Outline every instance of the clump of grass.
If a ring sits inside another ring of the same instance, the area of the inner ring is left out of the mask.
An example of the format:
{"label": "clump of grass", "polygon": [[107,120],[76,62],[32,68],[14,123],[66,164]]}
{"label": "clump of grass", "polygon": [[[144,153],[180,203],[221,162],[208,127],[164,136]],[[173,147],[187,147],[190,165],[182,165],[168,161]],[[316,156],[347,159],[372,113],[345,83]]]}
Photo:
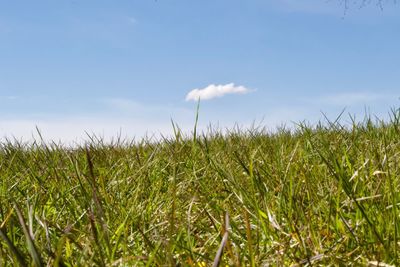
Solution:
{"label": "clump of grass", "polygon": [[157,141],[144,139],[134,143],[120,140],[107,144],[100,138],[94,137],[84,146],[70,148],[57,144],[47,144],[40,140],[31,144],[7,141],[0,144],[0,266],[28,265],[45,266],[208,266],[215,265],[242,266],[363,265],[380,266],[398,265],[399,251],[400,123],[400,110],[393,110],[390,122],[366,120],[347,126],[341,125],[338,121],[321,123],[313,127],[301,123],[293,131],[282,128],[273,133],[260,129],[236,129],[224,134],[216,130],[192,136],[184,136],[177,125],[173,124],[175,137]]}

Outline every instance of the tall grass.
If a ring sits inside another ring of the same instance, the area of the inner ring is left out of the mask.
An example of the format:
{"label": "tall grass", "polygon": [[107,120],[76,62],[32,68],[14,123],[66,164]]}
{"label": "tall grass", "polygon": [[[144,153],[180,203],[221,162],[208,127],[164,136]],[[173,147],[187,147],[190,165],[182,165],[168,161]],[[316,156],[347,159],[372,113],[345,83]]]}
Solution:
{"label": "tall grass", "polygon": [[309,266],[366,265],[377,266],[382,262],[393,265],[399,264],[399,251],[400,123],[400,110],[393,110],[389,122],[377,121],[367,118],[361,122],[353,121],[351,126],[341,125],[338,121],[321,123],[312,127],[301,123],[293,131],[282,128],[274,133],[259,129],[236,129],[224,134],[216,130],[187,137],[173,124],[175,136],[155,142],[147,139],[134,143],[120,141],[109,144],[94,136],[84,147],[68,148],[39,140],[30,145],[19,142],[4,141],[0,146],[0,266],[191,266],[227,265],[232,266]]}

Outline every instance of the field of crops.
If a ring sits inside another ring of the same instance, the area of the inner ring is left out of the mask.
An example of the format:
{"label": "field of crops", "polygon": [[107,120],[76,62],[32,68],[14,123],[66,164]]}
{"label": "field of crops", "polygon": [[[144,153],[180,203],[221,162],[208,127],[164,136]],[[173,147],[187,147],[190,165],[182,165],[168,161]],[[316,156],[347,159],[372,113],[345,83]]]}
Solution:
{"label": "field of crops", "polygon": [[[0,149],[0,266],[154,266],[211,266],[218,263],[222,266],[381,266],[400,264],[400,217],[400,110],[392,110],[391,121],[384,122],[369,118],[344,126],[337,122],[328,121],[312,126],[301,124],[290,130],[283,128],[270,132],[260,129],[235,129],[223,134],[217,130],[202,134],[184,135],[174,126],[175,137],[157,141],[144,139],[135,143],[124,141],[107,144],[95,136],[84,146],[69,148],[54,144],[45,144],[39,140],[32,145],[3,140]],[[223,248],[221,258],[216,257],[219,247]]]}

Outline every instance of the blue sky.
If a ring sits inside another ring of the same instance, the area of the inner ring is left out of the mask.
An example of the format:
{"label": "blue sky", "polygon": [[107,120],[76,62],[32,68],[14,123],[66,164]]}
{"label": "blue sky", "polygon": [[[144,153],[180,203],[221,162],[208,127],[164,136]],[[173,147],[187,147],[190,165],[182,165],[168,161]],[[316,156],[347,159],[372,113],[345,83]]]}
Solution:
{"label": "blue sky", "polygon": [[279,1],[257,0],[246,1],[232,0],[198,1],[168,0],[147,1],[131,0],[107,1],[103,0],[35,1],[0,1],[0,137],[12,136],[29,140],[38,125],[46,139],[79,140],[85,136],[85,131],[111,137],[120,132],[129,136],[141,137],[146,133],[172,133],[171,118],[187,132],[193,127],[196,102],[187,99],[190,92],[197,88],[195,96],[201,96],[200,126],[204,128],[210,123],[222,128],[230,127],[236,123],[245,127],[254,122],[273,128],[283,123],[290,125],[303,120],[314,122],[323,117],[321,111],[334,118],[343,109],[362,118],[366,110],[385,118],[392,107],[399,107],[400,48],[400,5],[387,2],[382,10],[374,4],[361,8],[353,4],[344,16],[342,1],[306,0],[283,0]]}

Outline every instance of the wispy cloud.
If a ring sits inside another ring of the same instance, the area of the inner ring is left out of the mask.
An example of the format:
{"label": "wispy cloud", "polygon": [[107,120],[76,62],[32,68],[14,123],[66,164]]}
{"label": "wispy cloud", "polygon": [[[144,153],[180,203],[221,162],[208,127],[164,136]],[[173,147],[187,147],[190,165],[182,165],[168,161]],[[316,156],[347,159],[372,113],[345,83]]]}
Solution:
{"label": "wispy cloud", "polygon": [[[371,16],[390,16],[397,15],[396,9],[390,7],[394,5],[393,1],[382,1],[381,5],[379,1],[324,1],[304,0],[300,1],[296,0],[281,0],[274,3],[275,7],[285,12],[309,14],[314,15],[324,15],[342,17],[351,12],[351,16],[347,17],[354,20],[355,16],[357,19],[364,18],[362,21],[371,20]],[[385,12],[378,12],[382,7]]]}
{"label": "wispy cloud", "polygon": [[303,13],[310,14],[314,14],[335,15],[343,13],[343,6],[339,3],[326,3],[328,2],[315,3],[315,1],[311,0],[300,1],[296,0],[282,0],[275,3],[276,6],[284,11],[288,12]]}
{"label": "wispy cloud", "polygon": [[70,34],[72,38],[76,38],[77,40],[94,39],[105,41],[109,44],[125,47],[129,43],[130,39],[134,33],[136,27],[137,21],[134,17],[124,15],[102,14],[98,14],[89,18],[90,17],[76,16],[70,18],[67,25],[66,32]]}
{"label": "wispy cloud", "polygon": [[[60,141],[68,145],[76,142],[80,143],[88,139],[87,133],[90,136],[95,135],[103,138],[107,142],[119,136],[131,139],[136,138],[140,139],[145,136],[154,136],[159,139],[160,135],[168,136],[172,134],[172,127],[169,120],[162,122],[136,118],[123,118],[92,116],[73,116],[69,117],[47,118],[15,119],[4,119],[0,118],[0,142],[4,138],[21,140],[24,141],[30,141],[40,139],[37,133],[36,126],[40,131],[45,141]],[[185,123],[185,129],[188,128]]]}
{"label": "wispy cloud", "polygon": [[162,104],[164,105],[157,104],[141,103],[129,98],[119,97],[112,98],[99,99],[100,104],[104,106],[109,111],[131,116],[136,114],[141,117],[154,117],[159,119],[163,118],[167,120],[171,117],[179,116],[180,117],[188,117],[188,114],[192,115],[192,110],[187,108],[174,105]]}
{"label": "wispy cloud", "polygon": [[109,98],[105,99],[101,99],[100,101],[113,109],[115,109],[119,111],[130,112],[142,110],[144,107],[143,105],[130,99],[124,98]]}
{"label": "wispy cloud", "polygon": [[0,100],[5,100],[10,101],[19,99],[18,98],[18,97],[14,95],[7,95],[5,96],[0,96]]}
{"label": "wispy cloud", "polygon": [[223,85],[219,85],[211,84],[206,87],[202,89],[194,89],[189,92],[186,96],[186,101],[197,101],[198,99],[205,100],[221,97],[228,94],[245,94],[251,92],[251,90],[243,86],[237,86],[236,87],[234,83],[228,83],[230,84]]}
{"label": "wispy cloud", "polygon": [[126,18],[128,23],[132,24],[133,25],[137,23],[137,20],[133,17],[130,16]]}
{"label": "wispy cloud", "polygon": [[56,141],[60,140],[68,144],[75,142],[81,142],[88,139],[86,133],[93,134],[103,137],[106,142],[120,135],[130,139],[135,137],[139,139],[145,136],[154,136],[158,138],[161,136],[169,136],[173,134],[171,123],[171,119],[187,132],[192,128],[195,111],[188,108],[165,104],[150,104],[138,102],[132,99],[121,97],[113,98],[100,98],[87,103],[91,108],[92,111],[81,111],[73,113],[67,112],[47,112],[43,111],[31,112],[24,112],[16,114],[0,114],[0,143],[4,137],[15,138],[26,141],[31,141],[37,137],[36,127],[41,130],[44,140],[49,141],[53,140]]}
{"label": "wispy cloud", "polygon": [[382,93],[360,92],[346,92],[342,93],[317,97],[314,101],[318,103],[326,105],[343,106],[348,106],[364,104],[369,104],[382,101],[392,101],[399,98],[400,95],[388,94]]}

